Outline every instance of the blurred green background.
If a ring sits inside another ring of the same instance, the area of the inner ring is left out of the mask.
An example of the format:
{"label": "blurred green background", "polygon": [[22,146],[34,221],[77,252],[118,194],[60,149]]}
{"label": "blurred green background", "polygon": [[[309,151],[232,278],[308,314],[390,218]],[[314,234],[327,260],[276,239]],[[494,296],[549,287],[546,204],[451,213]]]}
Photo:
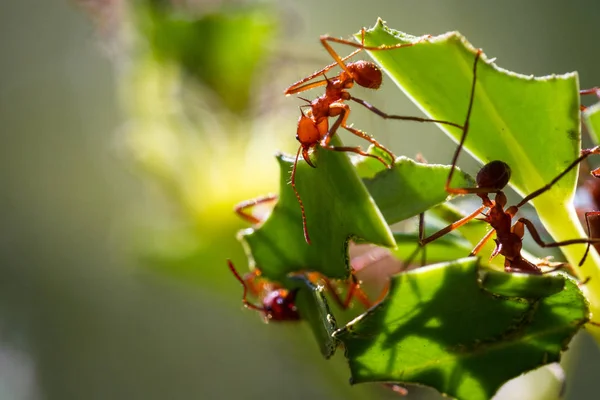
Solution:
{"label": "blurred green background", "polygon": [[[331,61],[317,40],[323,33],[346,37],[382,17],[391,26],[417,35],[458,30],[506,69],[538,75],[579,70],[582,88],[600,84],[597,26],[600,4],[587,1],[509,1],[493,3],[476,1],[280,1],[249,8],[235,2],[194,2],[195,14],[254,10],[259,42],[249,41],[262,55],[251,72],[252,56],[239,51],[239,38],[209,49],[214,40],[205,30],[199,33],[206,41],[188,43],[214,55],[206,60],[168,51],[169,41],[145,15],[120,14],[125,6],[118,0],[87,1],[98,7],[92,20],[73,2],[20,0],[0,3],[0,118],[2,122],[0,222],[0,399],[156,399],[395,398],[377,385],[350,387],[343,357],[323,361],[306,327],[300,324],[262,324],[255,313],[240,309],[241,288],[226,269],[225,258],[232,258],[242,271],[247,264],[234,232],[247,226],[230,211],[236,202],[277,189],[275,150],[296,151],[294,136],[300,101],[282,96],[284,87]],[[413,156],[420,151],[431,162],[449,162],[454,144],[435,127],[385,121],[354,106],[352,121],[400,154]],[[598,348],[582,334],[569,372],[568,398],[591,398],[600,362]],[[379,93],[356,90],[356,95],[393,114],[419,115],[415,107],[387,80]],[[219,86],[219,74],[229,70],[193,69],[198,64],[218,55],[239,58],[252,80],[246,82],[236,68],[228,72],[236,91]],[[169,60],[179,57],[187,67],[185,78]],[[158,40],[148,48],[133,27]],[[476,163],[463,162],[468,172],[476,172]]]}

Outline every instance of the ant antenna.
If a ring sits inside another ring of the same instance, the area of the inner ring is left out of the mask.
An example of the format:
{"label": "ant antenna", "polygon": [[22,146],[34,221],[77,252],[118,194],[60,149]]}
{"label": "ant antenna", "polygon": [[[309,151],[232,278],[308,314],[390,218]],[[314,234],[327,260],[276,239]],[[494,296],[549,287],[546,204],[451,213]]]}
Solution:
{"label": "ant antenna", "polygon": [[247,286],[245,282],[241,276],[239,274],[235,268],[231,260],[228,259],[227,261],[229,268],[239,282],[242,284],[243,288],[243,296],[242,301],[245,307],[255,310],[265,312],[267,311],[262,307],[257,306],[254,304],[250,303],[247,299]]}
{"label": "ant antenna", "polygon": [[295,178],[297,165],[300,153],[302,150],[302,144],[298,149],[295,160],[292,170],[291,177],[291,185],[294,191],[296,197],[300,206],[302,216],[302,220],[304,236],[306,243],[310,245],[311,243],[307,227],[307,221],[304,206],[299,193],[296,187]]}
{"label": "ant antenna", "polygon": [[470,121],[470,117],[472,112],[474,101],[474,96],[476,87],[477,77],[477,69],[478,61],[482,54],[482,50],[478,49],[475,58],[473,66],[473,78],[470,92],[470,96],[468,108],[464,124],[463,125],[463,132],[457,148],[453,156],[452,161],[452,167],[448,176],[446,184],[446,190],[448,191],[450,187],[451,180],[456,166],[459,155],[465,143],[469,127]]}

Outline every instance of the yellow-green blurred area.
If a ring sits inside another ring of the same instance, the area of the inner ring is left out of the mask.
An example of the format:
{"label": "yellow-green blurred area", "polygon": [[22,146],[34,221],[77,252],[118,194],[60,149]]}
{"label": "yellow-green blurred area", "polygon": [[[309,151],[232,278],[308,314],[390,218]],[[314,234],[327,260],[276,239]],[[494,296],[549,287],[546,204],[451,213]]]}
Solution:
{"label": "yellow-green blurred area", "polygon": [[[332,61],[317,39],[323,33],[346,37],[382,17],[390,26],[417,35],[458,30],[506,69],[538,75],[578,70],[582,88],[600,84],[597,26],[600,5],[587,1],[397,1],[286,1],[257,3],[192,1],[180,2],[176,13],[160,14],[168,1],[152,1],[154,10],[117,0],[64,2],[22,0],[0,4],[0,115],[2,138],[0,149],[0,399],[301,399],[396,398],[377,385],[350,386],[342,352],[332,360],[323,361],[307,327],[301,324],[263,324],[255,313],[241,308],[241,287],[227,269],[225,260],[231,257],[242,272],[248,265],[235,233],[248,226],[232,213],[233,204],[277,189],[278,171],[274,151],[296,151],[295,127],[303,101],[281,94],[286,86]],[[455,145],[434,126],[387,121],[355,106],[350,117],[355,126],[372,134],[397,153],[413,157],[420,151],[429,162],[448,163]],[[592,398],[600,355],[594,343],[582,334],[568,361],[567,398]],[[420,115],[416,108],[387,79],[379,93],[355,88],[352,93],[393,114]],[[536,398],[552,378],[540,372],[503,398]],[[411,391],[410,398],[436,398],[431,391]],[[462,160],[467,172],[476,173],[477,163]],[[302,94],[309,99],[319,95],[318,90]],[[342,134],[347,143],[359,142]]]}

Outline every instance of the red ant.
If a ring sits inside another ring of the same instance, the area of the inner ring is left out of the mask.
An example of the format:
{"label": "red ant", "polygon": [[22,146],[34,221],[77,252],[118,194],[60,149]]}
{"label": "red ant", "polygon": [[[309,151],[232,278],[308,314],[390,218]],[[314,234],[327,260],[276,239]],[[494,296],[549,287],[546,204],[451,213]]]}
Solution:
{"label": "red ant", "polygon": [[[265,321],[288,321],[300,319],[295,303],[297,290],[290,291],[277,284],[260,277],[260,270],[255,269],[242,277],[235,268],[232,262],[228,260],[229,267],[236,278],[242,285],[244,289],[242,301],[246,307],[263,313]],[[347,289],[344,301],[340,298],[337,287],[327,278],[315,272],[304,273],[310,282],[316,283],[323,282],[326,288],[340,308],[345,310],[349,308],[354,297],[367,308],[371,307],[372,303],[361,289],[359,284],[353,274]],[[267,210],[261,215],[256,215],[252,209],[257,206],[266,205],[271,207],[278,199],[277,195],[270,194],[258,198],[242,202],[234,207],[235,212],[241,217],[255,225],[262,224],[271,210]],[[262,305],[255,305],[247,300],[248,289],[256,297],[262,299]]]}
{"label": "red ant", "polygon": [[[557,247],[574,244],[587,244],[600,242],[598,239],[574,239],[558,242],[544,243],[537,230],[531,221],[525,218],[520,218],[513,225],[512,220],[520,208],[531,200],[549,190],[553,185],[585,159],[593,154],[600,154],[600,146],[590,149],[582,150],[580,156],[575,160],[549,183],[525,197],[518,204],[505,208],[508,200],[502,191],[509,181],[511,173],[510,167],[502,161],[493,161],[483,166],[476,176],[477,188],[451,188],[450,184],[457,162],[458,157],[468,135],[469,121],[473,105],[477,75],[477,67],[482,51],[478,50],[476,54],[473,69],[473,80],[469,105],[461,139],[453,157],[452,164],[445,186],[446,191],[450,194],[477,194],[482,200],[483,205],[471,214],[424,239],[422,219],[419,230],[420,246],[424,246],[428,243],[461,226],[473,219],[487,209],[488,213],[483,213],[484,219],[493,229],[484,236],[471,253],[471,255],[476,255],[496,231],[496,246],[490,258],[500,255],[505,257],[505,272],[520,272],[534,274],[542,274],[540,266],[549,264],[546,262],[536,265],[523,258],[521,254],[523,236],[526,228],[540,247]],[[496,198],[492,201],[489,197],[492,192]],[[585,259],[585,254],[580,263],[580,266]],[[559,264],[556,269],[566,265]]]}
{"label": "red ant", "polygon": [[[235,268],[231,261],[227,260],[230,269],[236,278],[243,286],[243,294],[242,301],[245,307],[262,312],[265,323],[271,320],[278,321],[292,321],[299,320],[300,316],[296,307],[295,301],[297,290],[290,291],[278,285],[259,280],[260,275],[260,271],[256,269],[254,271],[247,274],[242,278]],[[258,297],[262,297],[262,305],[256,305],[247,301],[247,297],[248,287],[254,295]]]}
{"label": "red ant", "polygon": [[[346,152],[352,152],[363,156],[377,159],[389,169],[394,165],[395,155],[369,135],[348,125],[347,121],[350,113],[350,106],[344,102],[350,100],[360,104],[384,119],[393,119],[444,124],[463,129],[460,125],[450,122],[425,118],[393,115],[387,114],[363,100],[352,96],[349,91],[355,84],[370,89],[378,89],[382,82],[382,71],[373,63],[368,61],[344,62],[364,49],[373,51],[399,49],[412,46],[430,37],[426,36],[412,43],[383,46],[364,46],[365,29],[363,27],[361,44],[324,35],[320,37],[321,43],[335,62],[293,84],[284,91],[287,96],[325,85],[325,93],[312,101],[301,98],[309,104],[300,107],[301,114],[299,118],[296,138],[300,143],[292,170],[291,177],[291,183],[302,212],[303,231],[306,242],[310,245],[310,239],[307,228],[305,211],[302,201],[295,184],[296,167],[300,154],[310,167],[316,167],[310,158],[309,151],[319,146],[328,150]],[[390,163],[379,156],[365,152],[359,147],[334,146],[329,143],[340,127],[365,140],[387,153],[391,159]],[[342,59],[328,42],[333,42],[348,45],[358,49]],[[343,70],[336,76],[328,79],[324,74],[337,65]],[[329,117],[338,117],[330,128]],[[324,76],[323,80],[308,82],[319,76]],[[304,112],[301,107],[309,107],[308,111]]]}
{"label": "red ant", "polygon": [[[244,288],[243,293],[242,301],[245,307],[262,312],[265,322],[274,321],[293,321],[301,319],[295,304],[296,296],[299,289],[289,290],[284,288],[280,285],[262,278],[260,270],[256,269],[246,274],[242,277],[237,271],[231,261],[227,259],[229,268]],[[308,280],[313,283],[323,282],[327,290],[331,295],[334,300],[342,310],[347,310],[350,306],[354,297],[361,302],[365,308],[370,308],[373,304],[360,288],[359,284],[354,279],[354,275],[348,286],[347,292],[344,301],[338,293],[338,288],[331,283],[330,280],[315,272],[305,273]],[[254,296],[261,299],[262,305],[257,305],[247,301],[248,291]]]}

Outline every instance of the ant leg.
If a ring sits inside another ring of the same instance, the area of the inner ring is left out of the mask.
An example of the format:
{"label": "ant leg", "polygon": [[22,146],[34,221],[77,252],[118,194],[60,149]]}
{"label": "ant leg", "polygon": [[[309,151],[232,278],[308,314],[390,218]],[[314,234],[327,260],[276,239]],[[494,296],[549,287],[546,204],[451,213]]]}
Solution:
{"label": "ant leg", "polygon": [[[413,259],[414,259],[421,249],[424,249],[426,245],[434,241],[456,229],[461,227],[478,216],[487,206],[483,205],[470,214],[453,223],[452,223],[438,231],[427,237],[424,237],[424,215],[423,213],[419,215],[419,244],[416,250],[405,260],[403,269],[408,266]],[[473,250],[470,255],[476,254],[479,250],[476,246],[476,250]],[[481,246],[482,247],[489,238],[484,237],[485,241]],[[491,233],[494,233],[492,229]]]}
{"label": "ant leg", "polygon": [[463,131],[459,144],[452,158],[452,165],[445,184],[445,189],[449,194],[487,193],[497,192],[497,189],[491,190],[487,188],[454,188],[450,187],[452,178],[457,165],[458,158],[466,140],[468,132],[471,114],[473,108],[476,85],[478,61],[483,51],[479,49],[475,56],[473,67],[473,78],[470,93],[470,97],[465,122],[462,127]]}
{"label": "ant leg", "polygon": [[[310,89],[314,87],[325,85],[327,80],[322,81],[318,81],[322,83],[317,85],[313,86],[303,84],[327,72],[336,66],[340,65],[337,59],[333,58],[336,60],[334,63],[328,65],[320,70],[316,71],[312,74],[308,76],[293,84],[284,91],[284,95],[289,95],[305,91]],[[363,49],[357,49],[350,54],[340,59],[343,65],[345,66],[344,62],[358,53]]]}
{"label": "ant leg", "polygon": [[591,279],[591,277],[589,276],[587,277],[583,280],[578,283],[578,287],[581,288],[585,286]]}
{"label": "ant leg", "polygon": [[373,137],[357,129],[351,127],[346,124],[350,113],[350,108],[347,104],[341,103],[334,103],[330,105],[330,112],[334,110],[334,115],[339,111],[340,113],[338,118],[334,124],[321,141],[322,144],[328,145],[331,139],[339,127],[340,126],[357,136],[366,140],[378,148],[386,152],[389,156],[394,164],[396,156],[392,152],[382,145]]}
{"label": "ant leg", "polygon": [[326,35],[322,35],[320,38],[321,42],[328,52],[336,59],[335,55],[337,54],[328,42],[332,42],[347,45],[356,48],[360,50],[375,51],[380,51],[391,50],[414,46],[416,44],[429,40],[431,37],[431,35],[426,35],[418,38],[414,42],[397,44],[391,45],[369,46],[364,46],[364,35],[365,31],[363,27],[362,32],[362,37],[363,35],[362,43],[357,43],[353,41],[334,37]]}
{"label": "ant leg", "polygon": [[594,88],[580,90],[580,95],[596,95],[600,100],[600,87],[592,87]]}
{"label": "ant leg", "polygon": [[342,125],[342,127],[357,136],[362,138],[366,140],[372,144],[376,147],[382,150],[388,154],[391,160],[391,163],[394,164],[395,162],[396,156],[388,149],[375,140],[373,137],[359,130],[346,125]]}
{"label": "ant leg", "polygon": [[[543,242],[540,236],[532,222],[525,218],[519,218],[518,222],[523,223],[532,236],[534,240],[539,246],[543,248],[550,247],[559,247],[574,244],[587,244],[600,243],[600,239],[594,239],[584,238],[572,239],[559,242]],[[583,258],[579,265],[582,265],[584,260]]]}
{"label": "ant leg", "polygon": [[[595,87],[593,88],[580,90],[579,94],[582,95],[596,95],[600,100],[600,87]],[[582,105],[580,105],[580,109],[581,111],[585,111],[587,108],[586,106]]]}
{"label": "ant leg", "polygon": [[363,304],[366,308],[370,308],[372,304],[371,303],[364,292],[360,289],[360,285],[356,281],[356,279],[354,275],[351,276],[352,281],[349,285],[346,295],[344,300],[342,300],[335,287],[328,278],[320,276],[324,283],[327,289],[328,293],[330,293],[337,305],[343,310],[349,309],[352,299],[355,298]]}
{"label": "ant leg", "polygon": [[277,200],[278,196],[274,194],[271,194],[263,196],[257,198],[248,200],[241,202],[234,207],[234,211],[243,219],[253,224],[258,224],[264,221],[256,217],[250,212],[248,210],[258,205],[272,202]]}
{"label": "ant leg", "polygon": [[425,238],[420,241],[420,245],[423,246],[439,238],[452,231],[461,227],[481,214],[481,212],[489,207],[483,205],[470,214],[453,223]]}
{"label": "ant leg", "polygon": [[356,279],[356,278],[353,274],[349,289],[344,303],[347,309],[348,308],[353,297],[355,298],[367,309],[371,308],[373,304],[368,298],[364,291],[360,287],[360,283]]}
{"label": "ant leg", "polygon": [[422,240],[423,242],[425,231],[424,233],[425,225],[425,212],[423,212],[419,214],[419,228],[418,226],[419,234],[419,245],[422,249],[421,260],[421,267],[425,266],[426,264],[426,257],[427,247],[425,246],[421,246]]}
{"label": "ant leg", "polygon": [[289,89],[289,88],[283,93],[286,95],[290,95],[306,91],[315,88],[326,85],[327,84],[327,80],[323,79],[325,80],[321,80],[309,83],[303,84],[294,84],[296,85],[293,89]]}
{"label": "ant leg", "polygon": [[302,218],[303,232],[306,243],[310,245],[311,243],[307,227],[307,221],[304,206],[299,193],[297,190],[295,181],[296,171],[298,161],[300,153],[302,150],[302,146],[299,147],[293,166],[291,174],[291,185],[300,206]]}
{"label": "ant leg", "polygon": [[267,311],[262,307],[255,305],[251,303],[247,300],[247,286],[245,282],[239,274],[235,268],[232,262],[229,259],[227,260],[229,268],[239,282],[242,284],[243,288],[243,292],[242,303],[243,303],[245,307],[255,310],[265,312]]}
{"label": "ant leg", "polygon": [[[590,216],[591,216],[595,218],[600,217],[600,211],[594,211],[590,212],[586,212],[585,215],[588,237],[589,237],[593,239],[594,234],[597,229],[594,229],[594,232],[591,230],[592,224],[590,224]],[[580,267],[585,261],[589,252],[592,243],[588,242],[585,253],[584,254],[579,264]],[[594,227],[597,225],[593,225]]]}
{"label": "ant leg", "polygon": [[471,252],[468,256],[473,256],[479,253],[479,252],[491,238],[496,231],[494,230],[496,229],[490,229],[492,230],[488,231]]}
{"label": "ant leg", "polygon": [[582,149],[579,157],[572,162],[567,168],[558,175],[550,182],[541,188],[533,192],[521,200],[515,207],[519,208],[531,200],[542,194],[550,189],[553,185],[574,168],[584,160],[591,155],[600,154],[600,145],[590,149]]}
{"label": "ant leg", "polygon": [[[377,51],[378,50],[389,50],[412,46],[423,41],[427,40],[432,37],[429,35],[421,37],[416,41],[411,43],[391,45],[373,46],[365,46],[364,43],[364,27],[362,31],[363,39],[361,44],[346,40],[332,37],[325,35],[321,36],[320,40],[322,44],[335,61],[334,62],[293,84],[284,91],[285,96],[301,92],[319,86],[324,85],[325,81],[320,81],[320,83],[315,85],[302,85],[305,83],[327,72],[336,66],[341,67],[346,73],[350,73],[345,63],[350,58],[354,56],[363,50]],[[348,45],[357,49],[350,54],[342,58],[339,55],[331,46],[328,42],[334,42]]]}
{"label": "ant leg", "polygon": [[333,151],[346,152],[352,152],[361,155],[365,157],[370,157],[376,159],[386,166],[386,168],[392,167],[382,158],[376,155],[367,153],[359,147],[336,146],[320,146],[325,149]]}
{"label": "ant leg", "polygon": [[443,124],[456,127],[460,129],[464,128],[460,125],[452,122],[440,120],[410,116],[404,116],[394,115],[388,114],[375,107],[369,103],[361,99],[354,97],[350,97],[350,100],[362,105],[374,113],[381,117],[385,119],[393,119],[410,121],[421,122],[429,122],[434,123]]}
{"label": "ant leg", "polygon": [[[426,252],[426,248],[424,243],[425,212],[419,214],[418,231],[418,240],[419,242],[416,248],[403,262],[400,268],[401,272],[407,269],[413,260],[421,251]],[[421,260],[423,263],[423,254]]]}

